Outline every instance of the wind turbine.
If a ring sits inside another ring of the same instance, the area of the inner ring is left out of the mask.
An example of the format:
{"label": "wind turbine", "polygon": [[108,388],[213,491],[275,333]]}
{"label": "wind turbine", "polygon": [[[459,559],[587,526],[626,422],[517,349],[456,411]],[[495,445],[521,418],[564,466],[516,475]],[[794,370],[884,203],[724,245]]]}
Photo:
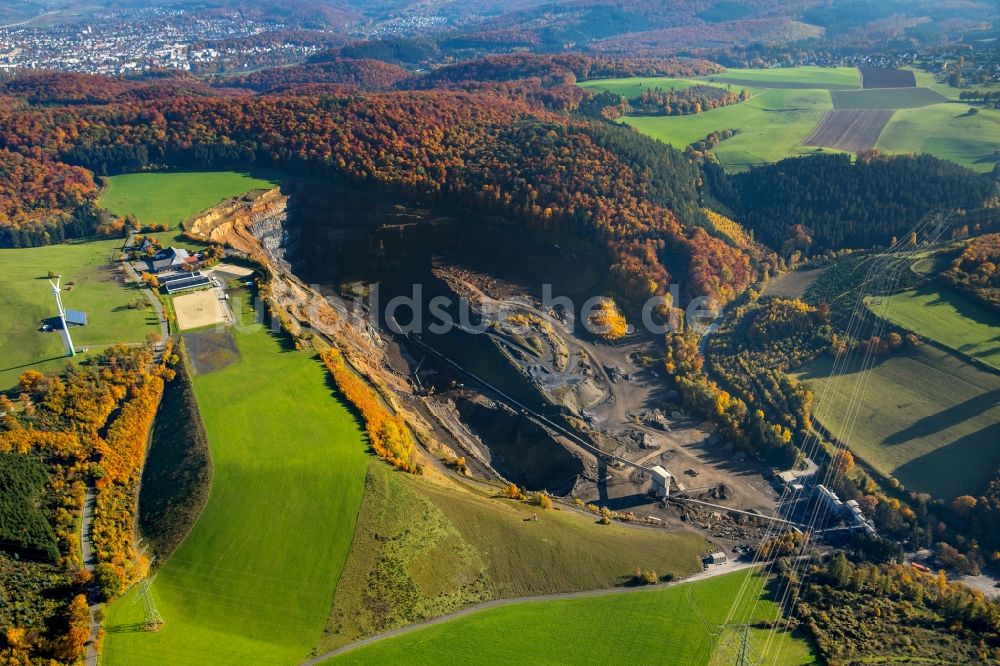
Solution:
{"label": "wind turbine", "polygon": [[66,320],[65,313],[61,299],[61,290],[60,285],[61,275],[53,281],[49,280],[54,295],[61,324],[61,333],[64,344],[68,354],[71,357],[75,356],[75,350],[71,339],[68,325]]}

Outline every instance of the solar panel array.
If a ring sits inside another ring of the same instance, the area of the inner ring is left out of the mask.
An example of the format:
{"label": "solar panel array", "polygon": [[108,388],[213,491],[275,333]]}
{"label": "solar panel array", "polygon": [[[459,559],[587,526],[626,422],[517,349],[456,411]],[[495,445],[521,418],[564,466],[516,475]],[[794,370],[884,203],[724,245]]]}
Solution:
{"label": "solar panel array", "polygon": [[212,280],[204,276],[198,276],[194,277],[189,277],[185,279],[179,279],[168,282],[164,285],[168,294],[172,294],[184,290],[210,285]]}
{"label": "solar panel array", "polygon": [[162,285],[166,285],[179,280],[184,280],[198,277],[202,277],[202,273],[199,271],[192,271],[194,272],[176,273],[158,277],[158,282]]}

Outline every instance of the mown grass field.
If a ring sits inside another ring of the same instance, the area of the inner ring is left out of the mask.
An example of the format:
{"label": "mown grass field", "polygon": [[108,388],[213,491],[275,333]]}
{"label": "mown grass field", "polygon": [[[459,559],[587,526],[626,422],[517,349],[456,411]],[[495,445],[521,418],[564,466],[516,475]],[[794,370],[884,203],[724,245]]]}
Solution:
{"label": "mown grass field", "polygon": [[320,638],[329,613],[334,592],[349,551],[364,490],[364,477],[369,458],[360,428],[349,410],[333,395],[324,367],[309,354],[291,351],[272,335],[260,331],[235,334],[240,355],[227,367],[194,377],[195,391],[207,432],[212,456],[213,482],[206,508],[188,537],[157,574],[152,591],[166,624],[158,634],[136,631],[130,626],[142,620],[142,605],[136,603],[134,591],[111,606],[105,626],[109,628],[102,660],[103,664],[292,664],[304,659]]}
{"label": "mown grass field", "polygon": [[252,173],[199,171],[195,172],[150,172],[118,175],[109,177],[107,187],[100,198],[99,204],[118,216],[133,214],[143,223],[159,223],[173,225],[229,197],[236,196],[256,188],[269,188],[277,183],[277,175],[272,173]]}
{"label": "mown grass field", "polygon": [[[731,663],[737,657],[716,652],[713,634],[724,621],[746,574],[742,572],[664,589],[631,591],[607,596],[522,603],[480,611],[362,647],[324,662],[339,665],[393,664],[444,665],[501,663],[598,665],[613,664],[692,664]],[[785,633],[778,633],[766,656],[769,664],[809,664],[817,661],[807,642]],[[754,619],[773,619],[780,612],[774,603],[766,599],[755,606]],[[754,578],[743,601],[748,606],[764,594],[761,578]],[[753,628],[749,638],[756,649],[762,650],[766,632]]]}
{"label": "mown grass field", "polygon": [[929,345],[925,345],[914,351],[882,357],[865,379],[853,368],[831,378],[832,363],[828,357],[821,358],[795,376],[801,380],[808,380],[816,392],[815,413],[819,421],[841,440],[846,442],[854,453],[884,474],[895,476],[909,489],[948,499],[963,494],[979,494],[993,477],[1000,462],[1000,379],[997,375],[970,365],[953,354]]}
{"label": "mown grass field", "polygon": [[[885,316],[898,325],[919,335],[974,358],[1000,370],[1000,318],[995,313],[961,294],[944,287],[936,287],[931,285],[893,295],[885,309]],[[870,301],[868,306],[873,307],[882,301]]]}
{"label": "mown grass field", "polygon": [[862,85],[859,71],[853,67],[839,67],[835,68],[804,66],[803,67],[760,69],[730,69],[723,73],[702,77],[705,81],[731,83],[743,85],[756,85],[763,88],[796,88],[837,90],[841,89],[858,89]]}
{"label": "mown grass field", "polygon": [[998,159],[993,154],[1000,149],[1000,109],[981,109],[977,115],[968,115],[969,105],[956,103],[943,103],[916,109],[904,109],[897,111],[881,135],[875,147],[880,151],[890,153],[928,153],[960,164],[976,171],[991,172]]}
{"label": "mown grass field", "polygon": [[490,599],[613,587],[625,583],[638,569],[684,577],[700,570],[700,555],[713,547],[698,534],[688,531],[669,533],[620,525],[599,525],[594,514],[565,510],[542,510],[524,503],[490,497],[487,492],[431,474],[421,477],[396,474],[380,463],[372,463],[366,481],[366,492],[350,557],[337,591],[328,631],[317,651],[323,653],[362,637],[457,610],[465,606]]}
{"label": "mown grass field", "polygon": [[[158,329],[155,315],[138,290],[124,286],[118,267],[111,265],[112,255],[124,243],[120,239],[15,249],[0,249],[0,339],[0,389],[10,388],[21,373],[30,368],[45,372],[62,370],[67,360],[59,332],[44,333],[40,331],[42,320],[56,315],[56,308],[47,277],[49,270],[62,274],[64,307],[86,311],[89,325],[70,329],[76,348],[122,342],[142,342],[147,334]],[[128,304],[142,299],[143,308],[130,310]]]}

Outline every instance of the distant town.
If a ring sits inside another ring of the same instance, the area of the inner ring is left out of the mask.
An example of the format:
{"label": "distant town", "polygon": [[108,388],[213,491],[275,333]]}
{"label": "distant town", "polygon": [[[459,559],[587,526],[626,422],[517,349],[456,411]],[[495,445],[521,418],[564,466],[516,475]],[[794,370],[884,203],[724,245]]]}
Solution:
{"label": "distant town", "polygon": [[224,64],[226,69],[241,69],[261,60],[289,61],[303,59],[320,47],[274,41],[252,46],[238,40],[285,29],[284,24],[250,20],[237,16],[213,17],[193,16],[177,10],[149,9],[137,16],[102,15],[87,23],[35,27],[28,22],[0,29],[0,69],[33,68],[120,75],[165,68],[189,71],[212,69],[212,63]]}

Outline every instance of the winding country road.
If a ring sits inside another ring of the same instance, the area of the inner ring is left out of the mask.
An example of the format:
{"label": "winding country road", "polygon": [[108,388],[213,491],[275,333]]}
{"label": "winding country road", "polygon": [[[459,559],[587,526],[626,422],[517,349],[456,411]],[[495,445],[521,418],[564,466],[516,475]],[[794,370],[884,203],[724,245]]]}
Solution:
{"label": "winding country road", "polygon": [[717,565],[682,580],[639,588],[615,588],[504,599],[498,599],[474,605],[452,613],[369,637],[332,651],[317,656],[303,662],[300,666],[315,666],[337,656],[386,639],[410,633],[428,627],[444,623],[461,617],[490,609],[518,604],[571,599],[578,599],[625,594],[637,594],[691,583],[726,574],[761,566],[763,563],[729,561],[722,565]]}

